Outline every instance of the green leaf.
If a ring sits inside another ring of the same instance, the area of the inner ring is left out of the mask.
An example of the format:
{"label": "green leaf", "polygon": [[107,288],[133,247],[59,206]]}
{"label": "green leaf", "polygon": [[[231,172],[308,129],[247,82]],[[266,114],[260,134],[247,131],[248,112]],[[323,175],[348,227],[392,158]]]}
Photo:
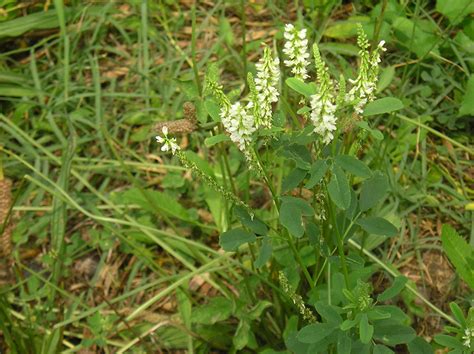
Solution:
{"label": "green leaf", "polygon": [[336,164],[348,172],[352,174],[364,178],[369,178],[372,174],[371,170],[363,162],[356,158],[352,156],[348,155],[338,155],[335,159]]}
{"label": "green leaf", "polygon": [[388,236],[388,237],[397,235],[398,231],[396,227],[384,218],[370,216],[368,217],[360,218],[355,222],[359,225],[368,233],[377,235]]}
{"label": "green leaf", "polygon": [[330,305],[323,301],[318,301],[315,305],[315,307],[317,311],[321,316],[321,317],[329,323],[331,323],[337,326],[341,324],[343,322],[342,318],[338,312],[337,312],[335,307]]}
{"label": "green leaf", "polygon": [[404,108],[403,102],[396,98],[392,97],[387,97],[375,100],[367,104],[363,112],[363,116],[369,116],[376,115],[393,112]]}
{"label": "green leaf", "polygon": [[379,130],[370,128],[367,122],[365,121],[361,121],[356,123],[356,125],[362,129],[368,131],[373,138],[380,141],[383,140],[383,135]]}
{"label": "green leaf", "polygon": [[386,319],[391,318],[391,314],[387,312],[380,310],[380,306],[375,307],[377,308],[373,308],[367,312],[368,317],[370,321],[382,320]]}
{"label": "green leaf", "polygon": [[244,320],[240,320],[239,324],[236,331],[234,335],[233,342],[235,349],[240,350],[246,347],[249,342],[250,336],[250,330],[251,330],[250,326],[248,322]]}
{"label": "green leaf", "polygon": [[137,188],[130,188],[128,191],[117,193],[115,198],[120,198],[123,203],[130,204],[136,204],[145,210],[154,213],[158,210],[162,211],[172,216],[185,220],[189,220],[190,216],[187,210],[172,196],[166,193],[148,189],[142,191]]}
{"label": "green leaf", "polygon": [[38,95],[41,92],[31,88],[24,87],[13,85],[0,85],[0,97],[29,97]]}
{"label": "green leaf", "polygon": [[221,120],[220,113],[220,109],[218,105],[213,100],[209,99],[207,99],[204,103],[204,105],[209,115],[210,115],[214,122],[220,122]]}
{"label": "green leaf", "polygon": [[346,320],[340,325],[340,329],[343,331],[346,331],[352,328],[358,324],[358,322],[355,318],[354,320]]}
{"label": "green leaf", "polygon": [[352,44],[346,43],[328,42],[324,42],[326,43],[321,43],[318,45],[321,51],[323,52],[323,51],[338,55],[351,56],[358,56],[359,48]]}
{"label": "green leaf", "polygon": [[474,74],[472,75],[471,75],[467,83],[466,90],[465,94],[464,94],[459,112],[460,115],[469,115],[473,116],[474,114]]}
{"label": "green leaf", "polygon": [[456,319],[461,325],[462,327],[466,327],[466,322],[462,309],[454,302],[452,302],[449,304],[451,311]]}
{"label": "green leaf", "polygon": [[459,276],[469,285],[471,289],[474,289],[474,248],[470,245],[449,225],[443,225],[441,237],[442,246],[449,259],[454,266]]}
{"label": "green leaf", "polygon": [[380,341],[386,345],[392,346],[400,344],[408,343],[414,339],[416,335],[416,333],[411,327],[399,324],[387,323],[376,324],[374,331],[374,338]]}
{"label": "green leaf", "polygon": [[187,149],[184,153],[187,159],[196,164],[197,167],[206,174],[213,178],[215,178],[213,169],[211,167],[207,160],[205,160],[202,158],[196,153],[192,151],[188,150]]}
{"label": "green leaf", "polygon": [[403,16],[396,17],[392,24],[392,28],[399,43],[418,56],[419,59],[431,52],[439,55],[438,45],[439,39],[437,32],[439,29],[436,24],[426,20],[417,19],[414,21]]}
{"label": "green leaf", "polygon": [[310,177],[308,181],[305,186],[305,188],[311,189],[312,188],[322,180],[328,169],[328,165],[326,164],[325,160],[316,160],[312,165],[310,171]]}
{"label": "green leaf", "polygon": [[393,66],[388,66],[381,70],[380,77],[377,84],[377,93],[381,92],[390,85],[391,81],[392,82],[395,75],[395,67]]}
{"label": "green leaf", "polygon": [[256,217],[251,217],[245,209],[237,205],[234,209],[234,213],[236,217],[240,220],[242,224],[258,235],[267,235],[268,231],[267,225],[262,221]]}
{"label": "green leaf", "polygon": [[337,353],[340,354],[349,354],[351,353],[352,341],[348,334],[340,331],[338,335],[337,344]]}
{"label": "green leaf", "polygon": [[262,268],[270,259],[272,255],[272,245],[268,238],[265,238],[260,248],[258,256],[253,265],[257,268]]}
{"label": "green leaf", "polygon": [[236,228],[238,229],[233,229],[225,232],[221,234],[219,243],[225,251],[235,251],[242,245],[246,243],[256,241],[256,237],[255,234],[248,232],[241,228]]}
{"label": "green leaf", "polygon": [[301,108],[297,110],[297,114],[301,115],[307,113],[311,111],[311,108],[307,106],[305,106],[301,107]]}
{"label": "green leaf", "polygon": [[360,208],[362,212],[367,210],[375,206],[381,199],[385,197],[389,187],[387,177],[379,172],[376,173],[370,178],[363,182],[361,189],[359,204]]}
{"label": "green leaf", "polygon": [[176,290],[176,298],[180,315],[180,317],[183,321],[186,327],[190,329],[191,324],[192,320],[191,315],[192,317],[192,305],[190,299],[190,298],[183,289],[179,288],[177,289]]}
{"label": "green leaf", "polygon": [[374,332],[374,328],[373,326],[369,324],[368,319],[366,314],[362,314],[361,319],[359,325],[359,329],[360,339],[362,343],[367,344],[371,341]]}
{"label": "green leaf", "polygon": [[366,23],[370,21],[370,18],[367,16],[353,16],[343,21],[337,21],[327,27],[324,32],[324,36],[331,38],[341,39],[345,39],[355,37],[357,33],[357,28],[358,24],[365,22]]}
{"label": "green leaf", "polygon": [[188,99],[193,100],[198,98],[199,96],[199,91],[195,81],[186,77],[185,79],[179,79],[179,78],[174,80],[175,82],[178,86],[183,92]]}
{"label": "green leaf", "polygon": [[285,146],[285,148],[282,152],[282,155],[295,162],[297,167],[302,169],[309,170],[311,166],[311,154],[307,148],[303,146],[295,144],[289,146]]}
{"label": "green leaf", "polygon": [[331,334],[332,334],[335,329],[334,325],[327,323],[317,323],[313,324],[303,327],[298,333],[297,338],[300,342],[305,343],[314,344],[319,342]]}
{"label": "green leaf", "polygon": [[138,129],[134,131],[130,137],[130,141],[135,142],[141,142],[149,139],[150,127],[149,125],[145,125],[138,128]]}
{"label": "green leaf", "polygon": [[321,232],[319,226],[312,222],[309,222],[306,227],[306,234],[307,234],[310,245],[319,247],[320,245],[320,240]]}
{"label": "green leaf", "polygon": [[417,337],[407,344],[408,350],[410,354],[432,354],[435,352],[434,351],[430,344],[426,342],[423,338]]}
{"label": "green leaf", "polygon": [[18,17],[14,19],[4,22],[0,22],[0,38],[9,37],[16,37],[21,35],[29,31],[36,30],[47,29],[59,27],[58,12],[55,9],[44,12],[40,11],[24,16]]}
{"label": "green leaf", "polygon": [[317,89],[314,83],[309,84],[304,82],[297,78],[293,77],[291,78],[287,78],[285,82],[291,89],[307,97],[309,97],[317,92]]}
{"label": "green leaf", "polygon": [[192,323],[206,324],[209,325],[226,320],[232,315],[233,311],[233,306],[232,300],[226,298],[221,296],[211,297],[208,303],[194,308],[192,309],[191,320]]}
{"label": "green leaf", "polygon": [[456,24],[460,22],[468,15],[474,12],[474,3],[470,0],[458,0],[454,1],[448,0],[436,0],[436,10],[442,14],[447,17],[452,24]]}
{"label": "green leaf", "polygon": [[219,37],[223,39],[228,46],[232,46],[234,44],[234,40],[233,31],[230,22],[226,17],[222,16],[221,16],[219,20]]}
{"label": "green leaf", "polygon": [[446,335],[440,334],[439,335],[435,335],[434,338],[435,342],[439,344],[448,348],[463,350],[464,352],[465,348],[463,345],[457,338]]}
{"label": "green leaf", "polygon": [[290,234],[298,238],[303,237],[304,231],[302,216],[310,216],[314,214],[314,210],[308,203],[308,202],[302,199],[293,197],[286,196],[282,198],[282,204],[280,210],[280,221],[283,226],[288,230]]}
{"label": "green leaf", "polygon": [[388,288],[382,293],[377,297],[378,301],[385,301],[390,299],[398,295],[403,289],[408,279],[406,277],[402,276],[397,276],[394,280],[391,286]]}
{"label": "green leaf", "polygon": [[220,134],[218,135],[212,136],[205,139],[204,142],[207,147],[211,147],[219,143],[223,142],[230,141],[230,137],[224,134]]}
{"label": "green leaf", "polygon": [[264,300],[260,301],[254,306],[249,310],[247,314],[252,321],[254,321],[260,318],[261,318],[263,311],[274,305],[269,301]]}
{"label": "green leaf", "polygon": [[282,193],[284,193],[293,189],[297,187],[303,180],[306,177],[307,171],[302,169],[296,168],[295,169],[291,171],[289,175],[283,180],[282,185]]}
{"label": "green leaf", "polygon": [[333,172],[331,179],[328,185],[328,189],[329,195],[336,206],[341,209],[345,210],[350,206],[351,196],[349,184],[345,175],[341,168],[337,166],[333,166],[332,172]]}
{"label": "green leaf", "polygon": [[390,349],[387,347],[383,345],[378,344],[374,346],[373,354],[393,354],[394,352]]}
{"label": "green leaf", "polygon": [[199,98],[195,100],[194,103],[196,110],[196,116],[200,124],[204,124],[207,123],[208,117],[208,112],[205,106],[205,103],[203,99]]}

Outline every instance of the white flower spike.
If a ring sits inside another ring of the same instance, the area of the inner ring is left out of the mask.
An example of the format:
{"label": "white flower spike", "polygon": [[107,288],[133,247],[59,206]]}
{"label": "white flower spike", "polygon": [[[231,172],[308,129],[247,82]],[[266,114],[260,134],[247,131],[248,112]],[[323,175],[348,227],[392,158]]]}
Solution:
{"label": "white flower spike", "polygon": [[371,52],[369,52],[369,43],[366,35],[362,28],[359,24],[357,42],[360,49],[359,54],[361,61],[358,77],[354,80],[349,79],[349,82],[353,85],[346,97],[346,102],[353,104],[355,112],[360,115],[363,111],[366,104],[372,101],[375,97],[376,86],[378,78],[379,64],[381,61],[380,52],[386,51],[384,40],[380,41],[376,48]]}
{"label": "white flower spike", "polygon": [[252,134],[256,129],[253,115],[249,114],[243,106],[238,101],[228,109],[225,107],[221,109],[221,120],[224,127],[229,134],[232,141],[236,144],[242,152],[245,152],[252,141]]}
{"label": "white flower spike", "polygon": [[335,103],[335,96],[333,92],[333,83],[329,75],[327,66],[322,59],[317,45],[315,43],[313,47],[313,52],[315,61],[318,85],[318,92],[310,97],[311,113],[310,118],[314,126],[314,132],[321,136],[322,140],[325,145],[329,144],[334,138],[334,133],[337,128],[336,124],[337,120],[335,113],[337,107]]}
{"label": "white flower spike", "polygon": [[272,58],[271,49],[265,46],[264,51],[264,55],[256,65],[257,71],[255,82],[255,86],[257,93],[257,97],[259,108],[259,119],[256,123],[257,128],[261,125],[267,128],[271,128],[272,120],[272,104],[278,101],[279,93],[277,89],[280,76],[279,61],[278,57]]}
{"label": "white flower spike", "polygon": [[159,144],[163,144],[161,148],[161,151],[166,152],[171,151],[173,155],[180,149],[179,145],[176,142],[176,138],[168,138],[168,127],[164,125],[162,129],[163,137],[159,136],[156,136],[156,139]]}
{"label": "white flower spike", "polygon": [[286,41],[284,47],[283,52],[287,55],[289,59],[284,61],[285,65],[290,68],[294,76],[304,81],[304,80],[310,76],[307,73],[307,67],[309,64],[308,58],[310,56],[307,49],[308,43],[306,36],[306,28],[299,31],[291,24],[286,24],[285,27],[284,37]]}
{"label": "white flower spike", "polygon": [[318,94],[320,93],[311,96],[311,113],[310,118],[315,128],[314,132],[318,134],[322,137],[322,140],[325,145],[329,144],[334,138],[334,131],[337,129],[336,124],[337,119],[335,115],[336,105],[331,102],[334,100],[333,96],[328,93],[324,94]]}

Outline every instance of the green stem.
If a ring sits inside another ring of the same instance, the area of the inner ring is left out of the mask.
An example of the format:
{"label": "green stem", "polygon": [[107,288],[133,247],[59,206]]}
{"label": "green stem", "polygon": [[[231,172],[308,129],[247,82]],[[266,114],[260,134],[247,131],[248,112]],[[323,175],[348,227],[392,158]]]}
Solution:
{"label": "green stem", "polygon": [[337,237],[337,246],[340,258],[341,258],[341,262],[346,288],[349,289],[349,275],[347,265],[347,263],[344,251],[343,237],[340,234],[336,222],[334,210],[332,202],[328,199],[328,209],[332,223],[332,224],[336,231]]}
{"label": "green stem", "polygon": [[299,253],[292,238],[291,237],[287,232],[286,235],[286,239],[288,244],[294,255],[295,256],[298,263],[302,269],[304,275],[307,281],[311,288],[314,288],[314,282],[308,270],[304,264],[300,254]]}
{"label": "green stem", "polygon": [[242,20],[241,24],[242,26],[242,50],[243,70],[243,76],[246,77],[247,73],[247,63],[246,36],[246,12],[245,14],[246,6],[246,1],[241,0],[241,14]]}
{"label": "green stem", "polygon": [[[223,153],[222,149],[222,145],[219,144],[218,149],[218,158],[219,166],[222,176],[223,185],[225,189],[228,189],[226,174],[224,159],[225,154]],[[227,198],[223,198],[224,204],[225,218],[227,221],[227,226],[229,226],[231,221],[230,218],[230,208],[228,204]],[[230,174],[229,173],[229,184],[234,185],[230,182],[231,178]],[[235,190],[233,190],[233,194],[235,195]]]}
{"label": "green stem", "polygon": [[277,210],[279,214],[280,204],[278,198],[271,182],[268,174],[262,162],[258,153],[254,148],[253,150],[254,156],[255,156],[259,167],[263,176],[264,180],[265,183],[270,191],[274,203],[277,209]]}
{"label": "green stem", "polygon": [[383,0],[381,8],[381,12],[379,16],[377,17],[374,32],[372,44],[373,47],[376,47],[378,44],[378,40],[380,32],[384,18],[385,11],[387,6],[387,0]]}
{"label": "green stem", "polygon": [[[301,257],[290,234],[284,230],[283,231],[288,244],[294,255],[297,261],[301,267],[304,275],[310,286],[312,288],[314,287],[314,283],[312,278],[307,268],[305,267]],[[255,148],[253,151],[260,169],[262,173],[265,183],[269,189],[271,193],[278,215],[280,208],[280,204],[273,187],[271,183],[267,172]]]}
{"label": "green stem", "polygon": [[[219,151],[223,159],[225,168],[227,172],[231,189],[234,194],[237,195],[237,190],[235,186],[235,184],[233,180],[231,171],[230,166],[227,155],[224,150],[224,145],[221,143],[218,145]],[[220,134],[223,134],[222,126],[220,125],[219,124],[218,130]]]}
{"label": "green stem", "polygon": [[200,96],[202,95],[202,88],[201,83],[199,78],[199,74],[197,65],[196,54],[196,4],[193,4],[192,9],[192,36],[191,41],[192,67],[195,80],[198,91]]}

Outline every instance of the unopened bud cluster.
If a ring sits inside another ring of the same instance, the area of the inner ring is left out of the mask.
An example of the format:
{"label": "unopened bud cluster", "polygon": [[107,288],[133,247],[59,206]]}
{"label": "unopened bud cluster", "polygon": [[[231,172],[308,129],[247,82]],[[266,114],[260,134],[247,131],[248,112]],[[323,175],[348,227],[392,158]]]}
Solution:
{"label": "unopened bud cluster", "polygon": [[284,292],[289,296],[293,303],[298,309],[303,318],[310,323],[316,322],[316,318],[312,311],[308,308],[306,306],[301,296],[301,295],[295,293],[288,281],[288,279],[281,270],[279,273],[279,279],[280,285]]}

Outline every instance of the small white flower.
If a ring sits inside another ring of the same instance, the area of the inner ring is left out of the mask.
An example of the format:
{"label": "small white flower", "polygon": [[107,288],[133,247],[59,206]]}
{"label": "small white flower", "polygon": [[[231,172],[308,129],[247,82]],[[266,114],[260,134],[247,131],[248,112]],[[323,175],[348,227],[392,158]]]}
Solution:
{"label": "small white flower", "polygon": [[252,141],[252,134],[256,129],[254,123],[254,117],[246,111],[246,109],[238,101],[228,109],[224,107],[221,110],[220,114],[222,123],[224,127],[229,134],[231,139],[238,147],[244,153]]}
{"label": "small white flower", "polygon": [[299,31],[291,24],[286,24],[285,27],[284,37],[286,41],[284,45],[283,52],[287,55],[289,59],[284,61],[285,65],[290,68],[294,76],[303,80],[309,77],[307,70],[309,54],[307,50],[308,41],[306,37],[306,28]]}
{"label": "small white flower", "polygon": [[[269,48],[265,47],[263,56],[256,65],[257,71],[257,75],[255,79],[255,87],[257,91],[258,106],[259,110],[258,119],[255,123],[257,128],[261,125],[267,128],[271,128],[272,112],[272,104],[278,101],[279,92],[278,92],[277,88],[280,76],[279,61],[278,57],[272,58],[271,52]],[[249,108],[253,107],[253,103],[249,102],[247,106]]]}
{"label": "small white flower", "polygon": [[167,153],[170,149],[173,155],[176,151],[181,150],[179,146],[176,142],[176,138],[168,138],[168,127],[164,125],[162,129],[163,137],[159,136],[156,136],[156,140],[159,144],[163,144],[160,150]]}
{"label": "small white flower", "polygon": [[337,119],[335,115],[336,106],[333,102],[333,96],[327,92],[323,94],[316,94],[311,96],[311,111],[310,118],[314,126],[314,132],[321,135],[324,144],[329,144],[334,138],[334,131],[337,129],[336,124]]}
{"label": "small white flower", "polygon": [[385,40],[381,40],[378,45],[379,49],[383,51],[384,51],[388,50],[384,47],[385,43]]}

